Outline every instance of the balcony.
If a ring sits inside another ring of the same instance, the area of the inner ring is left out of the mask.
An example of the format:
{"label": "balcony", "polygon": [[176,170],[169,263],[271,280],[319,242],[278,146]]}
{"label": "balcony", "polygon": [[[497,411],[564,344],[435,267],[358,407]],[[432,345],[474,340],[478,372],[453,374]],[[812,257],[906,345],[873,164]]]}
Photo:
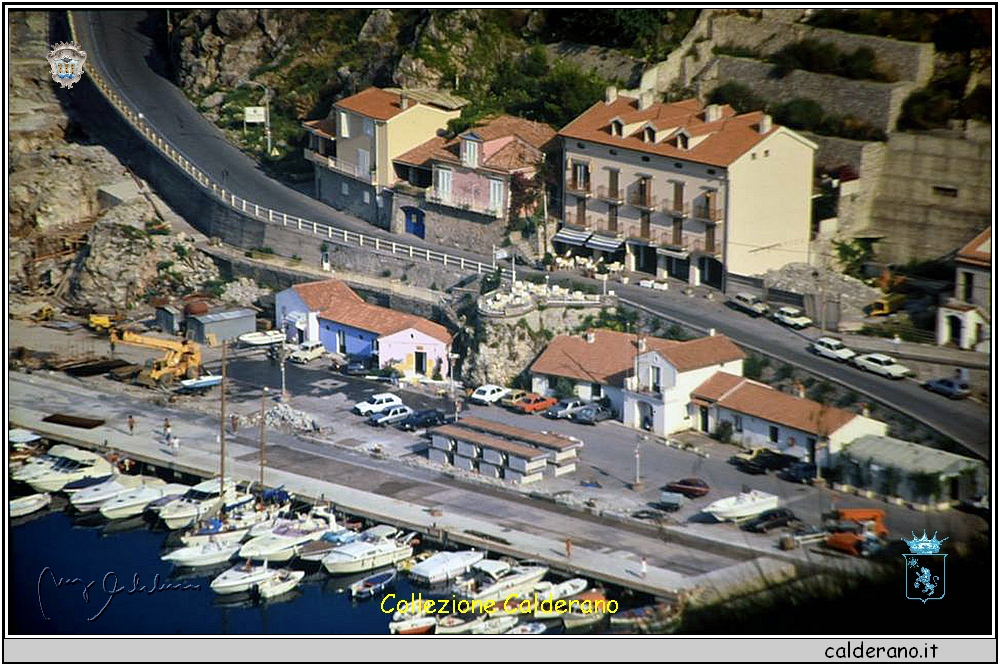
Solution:
{"label": "balcony", "polygon": [[721,208],[711,207],[704,205],[695,205],[693,209],[691,217],[695,219],[710,222],[718,222],[722,221],[723,217]]}
{"label": "balcony", "polygon": [[487,216],[496,219],[500,219],[504,218],[504,210],[477,201],[469,197],[457,196],[451,193],[448,197],[443,197],[432,187],[428,187],[424,192],[425,201],[439,205],[463,210]]}
{"label": "balcony", "polygon": [[619,187],[612,188],[609,186],[599,186],[597,196],[601,199],[607,202],[621,205],[624,201],[624,189]]}
{"label": "balcony", "polygon": [[714,238],[709,238],[704,234],[682,233],[678,242],[672,230],[659,232],[658,239],[661,246],[668,249],[712,256],[722,256],[722,244],[720,236],[717,232]]}
{"label": "balcony", "polygon": [[627,238],[636,240],[649,241],[655,240],[655,232],[648,227],[644,228],[641,224],[624,225],[619,222],[619,234]]}
{"label": "balcony", "polygon": [[657,398],[662,401],[665,399],[665,391],[663,386],[658,384],[650,384],[649,382],[641,381],[635,376],[630,376],[625,378],[625,389],[631,392]]}
{"label": "balcony", "polygon": [[361,169],[356,165],[342,160],[320,154],[308,149],[304,149],[304,157],[310,161],[325,168],[350,176],[367,184],[373,184],[375,176],[375,171],[371,169],[363,173]]}
{"label": "balcony", "polygon": [[689,217],[691,212],[691,208],[689,204],[679,203],[675,202],[673,199],[665,200],[662,206],[662,211],[666,214],[673,217]]}
{"label": "balcony", "polygon": [[628,203],[632,206],[645,210],[652,211],[658,207],[659,198],[647,192],[635,191],[630,194],[628,198]]}
{"label": "balcony", "polygon": [[572,180],[566,180],[566,191],[570,194],[581,197],[591,197],[591,184],[589,180],[582,181]]}
{"label": "balcony", "polygon": [[594,216],[589,214],[581,215],[574,211],[567,211],[565,216],[564,223],[567,225],[589,230],[594,230]]}

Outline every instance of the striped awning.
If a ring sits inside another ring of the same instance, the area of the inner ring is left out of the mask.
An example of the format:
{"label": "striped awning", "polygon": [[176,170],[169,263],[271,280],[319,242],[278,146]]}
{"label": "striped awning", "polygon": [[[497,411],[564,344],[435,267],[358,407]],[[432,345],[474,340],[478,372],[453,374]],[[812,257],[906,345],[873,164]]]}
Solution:
{"label": "striped awning", "polygon": [[553,236],[552,241],[570,245],[580,246],[584,246],[587,241],[590,237],[592,232],[588,230],[578,230],[567,227],[563,227]]}
{"label": "striped awning", "polygon": [[585,247],[611,253],[619,251],[624,244],[624,240],[618,238],[594,234],[585,242]]}

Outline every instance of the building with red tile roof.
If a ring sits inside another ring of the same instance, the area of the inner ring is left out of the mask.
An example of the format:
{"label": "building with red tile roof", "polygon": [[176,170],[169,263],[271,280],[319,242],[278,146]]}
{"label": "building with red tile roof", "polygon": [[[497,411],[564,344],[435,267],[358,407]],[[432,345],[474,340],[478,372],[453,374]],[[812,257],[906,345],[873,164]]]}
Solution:
{"label": "building with red tile roof", "polygon": [[558,132],[563,146],[564,190],[564,230],[553,237],[555,252],[605,253],[609,259],[624,259],[627,269],[722,287],[726,272],[753,276],[795,261],[808,261],[814,143],[777,124],[764,112],[737,114],[729,105],[702,105],[695,98],[671,103],[656,102],[649,91],[636,98],[623,96],[610,87],[605,96]]}
{"label": "building with red tile roof", "polygon": [[955,344],[964,349],[975,349],[986,352],[990,351],[992,304],[992,226],[988,226],[974,238],[957,250],[956,258],[955,296],[937,309],[937,345]]}

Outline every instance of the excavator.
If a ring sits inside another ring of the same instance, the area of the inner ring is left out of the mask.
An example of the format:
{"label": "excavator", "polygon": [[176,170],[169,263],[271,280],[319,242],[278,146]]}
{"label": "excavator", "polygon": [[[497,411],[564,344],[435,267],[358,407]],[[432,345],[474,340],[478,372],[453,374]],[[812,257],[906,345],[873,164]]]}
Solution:
{"label": "excavator", "polygon": [[127,330],[109,329],[109,338],[112,344],[123,343],[142,347],[165,350],[165,355],[161,358],[148,361],[145,366],[129,366],[113,371],[116,379],[127,380],[131,379],[134,383],[152,388],[158,387],[165,388],[182,379],[195,379],[200,376],[201,366],[201,350],[198,344],[189,340],[177,341],[145,336]]}

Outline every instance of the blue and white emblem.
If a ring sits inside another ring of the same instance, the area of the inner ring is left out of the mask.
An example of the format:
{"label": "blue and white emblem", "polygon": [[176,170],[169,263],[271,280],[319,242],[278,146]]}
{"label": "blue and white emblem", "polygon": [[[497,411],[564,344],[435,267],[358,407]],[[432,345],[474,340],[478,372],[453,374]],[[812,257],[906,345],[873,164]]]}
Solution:
{"label": "blue and white emblem", "polygon": [[910,553],[902,555],[905,561],[906,599],[920,600],[924,603],[930,600],[939,600],[945,596],[945,560],[948,555],[939,553],[940,546],[948,537],[938,540],[936,531],[929,540],[925,530],[921,538],[917,538],[911,530],[912,540],[901,539],[909,546]]}
{"label": "blue and white emblem", "polygon": [[79,81],[82,77],[87,54],[75,43],[56,43],[46,58],[50,65],[52,78],[64,88],[72,88],[73,84]]}

